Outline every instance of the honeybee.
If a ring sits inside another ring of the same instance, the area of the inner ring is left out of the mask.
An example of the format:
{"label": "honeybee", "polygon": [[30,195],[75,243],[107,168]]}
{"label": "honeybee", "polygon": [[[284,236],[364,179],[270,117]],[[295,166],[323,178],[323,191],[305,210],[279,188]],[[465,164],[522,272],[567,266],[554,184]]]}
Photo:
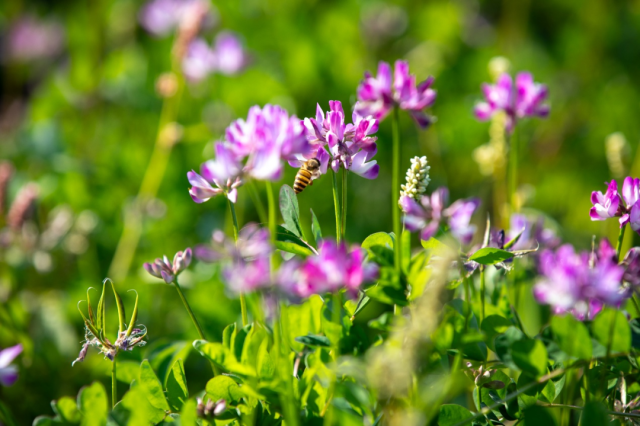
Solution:
{"label": "honeybee", "polygon": [[295,178],[293,188],[295,193],[297,194],[303,191],[308,185],[312,185],[314,179],[318,178],[321,174],[320,169],[321,163],[319,159],[314,157],[304,162],[297,174]]}

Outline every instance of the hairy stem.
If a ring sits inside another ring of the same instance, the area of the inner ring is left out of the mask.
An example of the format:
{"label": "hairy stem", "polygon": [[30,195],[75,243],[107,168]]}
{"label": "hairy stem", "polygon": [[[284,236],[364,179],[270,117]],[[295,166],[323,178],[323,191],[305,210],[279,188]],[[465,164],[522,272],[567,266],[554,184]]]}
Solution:
{"label": "hairy stem", "polygon": [[[239,233],[239,229],[235,207],[234,203],[228,200],[228,202],[232,218],[234,239],[237,243]],[[249,324],[248,317],[246,299],[244,293],[241,292],[240,295],[241,312],[242,320],[242,326],[244,327]]]}
{"label": "hairy stem", "polygon": [[622,259],[621,258],[622,253],[621,252],[626,228],[626,224],[620,228],[620,229],[616,247],[616,257],[619,263]]}
{"label": "hairy stem", "polygon": [[347,200],[347,184],[348,172],[345,168],[342,171],[342,186],[341,217],[341,240],[344,241],[346,240],[345,236],[346,234],[346,222]]}
{"label": "hairy stem", "polygon": [[336,225],[336,239],[337,243],[341,243],[341,237],[342,233],[341,228],[341,219],[340,215],[341,211],[340,204],[340,200],[338,192],[337,173],[332,171],[333,191],[333,196],[335,213]]}
{"label": "hairy stem", "polygon": [[481,309],[481,322],[484,320],[485,316],[485,270],[484,266],[480,266],[480,287]]}
{"label": "hairy stem", "polygon": [[178,293],[193,323],[197,330],[199,336],[201,340],[206,340],[205,336],[186,298],[183,293],[176,277],[173,282]]}
{"label": "hairy stem", "polygon": [[116,373],[116,369],[117,351],[112,363],[111,379],[112,381],[112,408],[116,406],[117,400],[117,384]]}
{"label": "hairy stem", "polygon": [[401,152],[399,130],[398,108],[394,107],[392,119],[392,181],[391,198],[392,212],[393,230],[395,235],[394,250],[395,269],[399,277],[401,269],[401,259],[400,232],[401,228],[400,219],[400,210],[398,204],[398,198],[400,191],[400,160]]}
{"label": "hairy stem", "polygon": [[518,159],[518,146],[516,134],[514,128],[514,132],[509,139],[509,192],[510,210],[510,214],[516,213],[518,209],[517,192],[517,181]]}

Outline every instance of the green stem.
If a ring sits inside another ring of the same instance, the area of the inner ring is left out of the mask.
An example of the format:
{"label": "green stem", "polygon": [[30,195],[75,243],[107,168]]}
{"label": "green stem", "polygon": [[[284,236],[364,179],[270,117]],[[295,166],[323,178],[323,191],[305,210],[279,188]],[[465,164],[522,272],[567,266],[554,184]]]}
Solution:
{"label": "green stem", "polygon": [[112,379],[112,408],[116,406],[117,400],[117,386],[116,371],[116,367],[117,351],[112,363],[111,381]]}
{"label": "green stem", "polygon": [[616,257],[619,263],[622,260],[621,257],[622,246],[625,232],[626,228],[626,224],[624,226],[620,228],[619,234],[616,247]]}
{"label": "green stem", "polygon": [[[584,407],[577,406],[573,405],[561,404],[538,404],[544,407],[553,408],[566,408],[578,410],[584,410]],[[607,410],[606,412],[608,415],[624,417],[635,418],[640,418],[640,414],[628,413]]]}
{"label": "green stem", "polygon": [[[232,218],[234,239],[237,243],[239,233],[239,229],[235,207],[234,203],[229,200],[228,202]],[[241,292],[240,295],[241,312],[242,318],[242,326],[244,327],[248,325],[248,319],[246,299],[244,293]]]}
{"label": "green stem", "polygon": [[514,132],[509,139],[509,190],[510,210],[510,214],[516,213],[518,205],[516,197],[517,199],[517,180],[518,158],[518,145],[514,127]]}
{"label": "green stem", "polygon": [[268,222],[268,217],[267,212],[262,201],[254,180],[249,180],[248,184],[247,186],[249,190],[249,194],[256,209],[260,222],[264,224]]}
{"label": "green stem", "polygon": [[273,189],[271,182],[267,180],[266,183],[266,187],[268,202],[268,224],[269,230],[271,235],[272,243],[275,243],[276,237],[276,207]]}
{"label": "green stem", "polygon": [[399,277],[401,268],[401,256],[400,231],[401,227],[400,220],[400,210],[398,204],[398,199],[400,191],[400,160],[401,152],[399,130],[398,108],[394,107],[392,123],[392,181],[391,198],[392,212],[393,230],[395,235],[394,250],[395,268]]}
{"label": "green stem", "polygon": [[201,340],[206,340],[205,336],[188,302],[183,293],[176,277],[173,282],[178,293],[191,319],[193,323],[197,330],[199,336]]}
{"label": "green stem", "polygon": [[481,309],[481,322],[484,320],[485,316],[485,270],[484,266],[481,266],[480,273],[480,287]]}
{"label": "green stem", "polygon": [[332,171],[333,191],[334,207],[335,211],[336,227],[336,239],[337,243],[341,243],[341,238],[342,232],[341,232],[340,201],[338,192],[337,173]]}
{"label": "green stem", "polygon": [[347,184],[348,172],[345,168],[342,171],[342,196],[341,209],[342,207],[341,214],[341,237],[342,241],[346,240],[345,236],[346,234],[346,222],[347,200]]}

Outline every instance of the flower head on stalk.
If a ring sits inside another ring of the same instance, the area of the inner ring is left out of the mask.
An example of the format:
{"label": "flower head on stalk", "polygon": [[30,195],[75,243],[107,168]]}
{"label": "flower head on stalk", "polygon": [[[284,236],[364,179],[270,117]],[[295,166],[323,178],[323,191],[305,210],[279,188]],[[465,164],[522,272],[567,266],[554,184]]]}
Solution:
{"label": "flower head on stalk", "polygon": [[158,258],[152,263],[144,263],[143,266],[146,271],[153,276],[164,280],[168,284],[172,283],[177,276],[190,265],[192,258],[192,252],[190,248],[188,248],[183,251],[179,251],[174,255],[173,262],[170,262],[166,255],[162,258]]}
{"label": "flower head on stalk", "polygon": [[18,380],[18,370],[16,366],[11,364],[15,358],[22,352],[23,348],[21,344],[17,344],[17,345],[0,350],[0,384],[4,386],[11,386]]}
{"label": "flower head on stalk", "polygon": [[235,75],[242,71],[248,63],[248,57],[243,45],[238,36],[230,32],[222,32],[217,35],[213,48],[207,42],[201,38],[197,38],[190,42],[185,53],[182,63],[182,68],[187,79],[193,82],[197,82],[216,72],[226,75]]}
{"label": "flower head on stalk", "polygon": [[400,197],[407,196],[416,200],[418,200],[426,191],[427,186],[430,182],[429,172],[430,168],[428,164],[426,155],[421,157],[415,157],[411,159],[411,165],[406,174],[406,184],[401,185]]}
{"label": "flower head on stalk", "polygon": [[604,194],[599,191],[592,192],[591,199],[593,206],[590,211],[590,216],[592,221],[604,220],[610,218],[619,217],[620,229],[629,224],[634,231],[640,233],[640,192],[640,178],[625,177],[623,184],[622,197],[618,192],[618,186],[616,181],[612,180],[607,186],[607,190]]}
{"label": "flower head on stalk", "polygon": [[218,195],[224,195],[234,204],[237,200],[237,188],[243,184],[241,177],[242,172],[241,165],[237,160],[236,156],[229,146],[224,143],[217,142],[215,145],[216,156],[215,160],[209,160],[201,165],[201,175],[192,170],[186,174],[192,187],[188,190],[194,202],[199,203],[205,202]]}
{"label": "flower head on stalk", "polygon": [[117,307],[119,320],[117,336],[114,344],[106,337],[105,294],[107,281],[112,281],[108,278],[103,281],[103,289],[102,294],[98,303],[98,308],[96,314],[92,309],[89,294],[90,288],[87,292],[87,300],[88,318],[83,314],[78,305],[78,309],[85,323],[85,340],[77,359],[73,361],[72,366],[76,363],[84,361],[90,346],[94,347],[107,358],[113,362],[119,351],[131,351],[135,347],[142,347],[147,343],[143,340],[147,333],[146,327],[142,326],[139,328],[134,324],[137,320],[138,310],[138,296],[136,292],[136,301],[128,328],[125,323],[125,312],[123,303],[112,282],[111,283]]}
{"label": "flower head on stalk", "polygon": [[503,111],[507,114],[506,128],[508,132],[512,132],[518,119],[529,117],[546,117],[549,113],[549,107],[545,102],[547,98],[547,86],[534,82],[532,74],[528,72],[522,72],[516,75],[515,88],[511,76],[506,73],[501,74],[494,85],[483,83],[482,88],[485,97],[485,101],[477,103],[474,110],[475,117],[482,121],[489,120],[497,111]]}
{"label": "flower head on stalk", "polygon": [[431,196],[426,195],[421,197],[420,203],[407,196],[401,196],[400,205],[405,214],[403,221],[407,229],[411,232],[421,231],[421,240],[427,240],[435,235],[441,224],[447,224],[451,233],[455,237],[463,244],[470,243],[477,227],[469,222],[480,203],[479,199],[475,198],[458,200],[448,207],[449,192],[447,188],[442,187],[434,191]]}
{"label": "flower head on stalk", "polygon": [[[305,159],[315,157],[319,159],[321,164],[321,173],[325,174],[330,160],[332,169],[337,172],[341,167],[368,179],[376,179],[379,172],[379,166],[373,158],[377,151],[376,141],[378,137],[372,136],[378,129],[378,121],[370,116],[366,118],[355,113],[351,116],[354,124],[345,122],[345,114],[340,101],[330,101],[330,110],[325,114],[321,107],[317,104],[316,118],[304,118],[304,126],[306,130],[306,136],[311,148],[307,155],[297,155],[288,162],[292,167],[300,167]],[[330,158],[327,150],[331,154]]]}
{"label": "flower head on stalk", "polygon": [[550,305],[556,314],[570,312],[579,319],[591,319],[601,310],[604,305],[618,306],[631,294],[622,284],[624,268],[615,261],[615,252],[607,240],[603,240],[600,244],[598,250],[591,254],[586,252],[576,253],[572,245],[563,245],[554,252],[550,250],[541,252],[539,270],[541,277],[534,289],[534,296],[541,303]]}
{"label": "flower head on stalk", "polygon": [[371,116],[382,121],[390,112],[394,106],[407,111],[422,129],[426,128],[433,122],[433,118],[423,111],[434,104],[436,97],[436,91],[431,88],[435,78],[431,77],[417,85],[415,76],[409,73],[409,66],[407,62],[399,60],[395,62],[394,74],[392,79],[390,64],[383,62],[379,63],[377,77],[373,77],[369,72],[365,72],[365,77],[357,89],[358,101],[355,106],[356,113],[362,116]]}
{"label": "flower head on stalk", "polygon": [[319,245],[318,254],[306,258],[303,263],[293,259],[283,265],[278,276],[278,285],[285,294],[300,298],[308,297],[313,294],[321,294],[338,291],[344,289],[351,297],[355,297],[358,291],[364,283],[376,279],[378,272],[378,268],[376,264],[364,262],[364,254],[362,249],[356,245],[350,248],[344,243],[338,244],[332,240],[322,240]]}

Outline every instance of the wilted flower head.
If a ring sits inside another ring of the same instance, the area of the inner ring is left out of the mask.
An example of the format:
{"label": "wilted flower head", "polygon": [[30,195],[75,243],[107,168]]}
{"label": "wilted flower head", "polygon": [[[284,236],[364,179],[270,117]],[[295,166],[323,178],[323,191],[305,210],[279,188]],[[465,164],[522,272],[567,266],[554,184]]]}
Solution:
{"label": "wilted flower head", "polygon": [[640,198],[640,178],[626,177],[623,184],[622,193],[622,197],[618,192],[618,187],[617,183],[614,179],[609,183],[605,194],[599,191],[592,192],[591,199],[593,206],[590,211],[591,220],[596,221],[615,217],[619,217],[619,223],[621,228],[629,224],[634,231],[640,233],[640,204],[638,201]]}
{"label": "wilted flower head", "polygon": [[32,61],[49,58],[56,56],[63,49],[64,35],[63,29],[58,23],[41,20],[27,16],[19,19],[10,26],[8,34],[6,38],[6,51],[7,59],[15,61],[24,62]]}
{"label": "wilted flower head", "polygon": [[375,160],[371,161],[377,151],[376,141],[377,137],[371,136],[378,131],[378,121],[370,117],[363,117],[355,113],[352,116],[353,124],[345,122],[345,114],[340,101],[330,101],[330,110],[325,114],[318,103],[315,118],[304,118],[307,138],[312,147],[311,152],[307,155],[298,156],[288,163],[294,167],[299,167],[305,159],[315,157],[319,159],[321,164],[321,173],[326,173],[329,156],[327,149],[331,155],[331,167],[336,173],[341,167],[368,179],[374,179],[378,177],[379,166]]}
{"label": "wilted flower head", "polygon": [[406,184],[401,185],[400,197],[406,196],[418,200],[425,192],[430,180],[429,174],[430,166],[428,166],[427,157],[423,156],[421,157],[415,157],[411,159],[411,165],[406,174]]}
{"label": "wilted flower head", "polygon": [[380,62],[377,77],[373,77],[369,72],[365,72],[365,77],[357,89],[358,101],[355,106],[356,113],[363,116],[372,116],[379,120],[383,120],[395,105],[404,110],[408,111],[420,127],[427,128],[434,119],[425,113],[424,109],[432,106],[436,98],[436,91],[430,88],[435,78],[431,77],[416,86],[416,76],[409,74],[409,64],[405,61],[397,60],[395,64],[394,76],[392,82],[391,67],[387,62]]}
{"label": "wilted flower head", "polygon": [[175,254],[172,262],[165,256],[162,258],[158,258],[152,263],[144,263],[144,269],[150,274],[155,277],[163,279],[168,284],[172,283],[179,274],[188,267],[192,259],[192,252],[190,248],[188,248],[183,251],[180,251]]}
{"label": "wilted flower head", "polygon": [[591,255],[587,252],[576,253],[571,245],[564,245],[554,252],[550,250],[546,250],[541,253],[539,271],[542,276],[534,288],[534,295],[539,302],[550,305],[556,314],[570,312],[579,319],[591,319],[601,310],[604,305],[618,306],[630,293],[621,285],[624,269],[614,260],[615,252],[607,240],[602,240],[597,253]]}
{"label": "wilted flower head", "polygon": [[532,74],[527,72],[521,72],[516,77],[515,89],[513,85],[512,77],[506,73],[500,75],[495,85],[484,83],[482,89],[486,100],[477,104],[474,111],[476,118],[482,121],[487,120],[498,111],[504,111],[507,116],[506,128],[508,132],[512,132],[518,119],[529,117],[546,117],[549,113],[549,106],[545,103],[547,96],[547,86],[534,82]]}
{"label": "wilted flower head", "polygon": [[421,231],[421,240],[427,240],[435,234],[441,224],[448,224],[451,234],[463,244],[468,244],[473,237],[477,226],[470,224],[471,217],[481,202],[476,198],[458,200],[448,207],[449,192],[447,188],[442,187],[434,191],[431,196],[426,195],[421,197],[420,203],[407,196],[400,197],[400,205],[405,214],[403,221],[407,229],[411,232]]}
{"label": "wilted flower head", "polygon": [[218,416],[223,413],[226,409],[226,402],[223,398],[215,402],[211,399],[207,400],[206,405],[201,398],[197,398],[197,411],[198,417],[205,419],[210,419]]}
{"label": "wilted flower head", "polygon": [[17,345],[0,350],[0,384],[4,386],[10,386],[15,383],[18,378],[18,372],[17,367],[11,364],[16,357],[22,352],[23,348],[21,344],[17,344]]}
{"label": "wilted flower head", "polygon": [[244,69],[248,62],[247,54],[240,40],[234,33],[228,32],[222,32],[217,35],[214,47],[209,46],[207,42],[201,38],[197,38],[190,42],[182,61],[182,66],[185,76],[191,81],[197,82],[202,80],[212,73],[219,72],[226,75],[234,75],[240,72]]}

